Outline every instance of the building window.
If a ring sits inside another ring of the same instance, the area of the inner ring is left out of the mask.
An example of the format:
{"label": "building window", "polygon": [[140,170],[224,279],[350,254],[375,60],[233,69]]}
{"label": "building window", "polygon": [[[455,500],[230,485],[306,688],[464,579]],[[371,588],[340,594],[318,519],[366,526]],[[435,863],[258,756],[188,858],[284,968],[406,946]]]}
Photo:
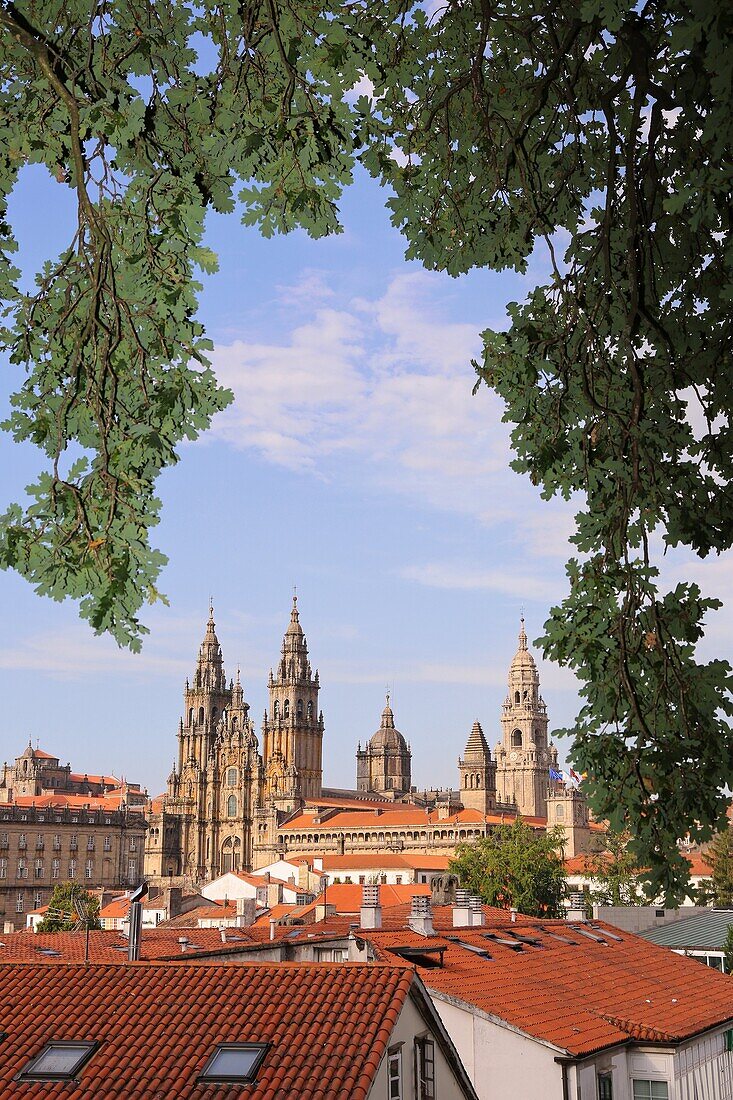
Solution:
{"label": "building window", "polygon": [[313,704],[310,700],[307,705],[307,720],[311,720],[313,716]]}
{"label": "building window", "polygon": [[51,875],[52,879],[58,879],[60,876],[60,859],[54,858],[52,861],[52,871]]}
{"label": "building window", "polygon": [[275,700],[273,707],[273,719],[278,720],[280,716],[279,705],[279,701]]}
{"label": "building window", "polygon": [[7,879],[7,870],[8,862],[7,858],[0,858],[0,879]]}
{"label": "building window", "polygon": [[237,800],[234,795],[230,795],[227,800],[227,816],[231,818],[236,816],[237,812]]}
{"label": "building window", "polygon": [[128,884],[132,885],[136,885],[137,873],[137,861],[134,859],[130,859],[128,862]]}
{"label": "building window", "polygon": [[40,890],[34,893],[34,909],[38,909],[42,906],[43,902],[43,896]]}
{"label": "building window", "polygon": [[63,1081],[72,1080],[75,1075],[90,1058],[99,1045],[97,1042],[50,1042],[24,1067],[19,1080],[55,1081],[59,1080]]}
{"label": "building window", "polygon": [[238,773],[236,767],[230,767],[227,772],[227,785],[233,787],[237,785]]}
{"label": "building window", "polygon": [[290,712],[290,706],[289,699],[285,699],[283,706],[283,717],[288,719]]}
{"label": "building window", "polygon": [[402,1081],[402,1053],[401,1046],[397,1046],[389,1049],[387,1066],[388,1072],[388,1085],[387,1094],[388,1100],[403,1100]]}
{"label": "building window", "polygon": [[87,841],[87,851],[93,851],[95,847],[95,840],[93,835],[89,835]]}
{"label": "building window", "polygon": [[415,1066],[416,1092],[417,1100],[435,1100],[436,1095],[435,1086],[434,1042],[428,1035],[415,1038]]}
{"label": "building window", "polygon": [[26,849],[27,845],[27,841],[26,834],[19,834],[18,841],[18,848],[22,850]]}
{"label": "building window", "polygon": [[16,913],[24,913],[24,892],[18,892],[16,899]]}
{"label": "building window", "polygon": [[111,850],[111,838],[105,835],[103,843],[103,849],[107,852]]}
{"label": "building window", "polygon": [[633,1100],[669,1100],[668,1086],[666,1081],[641,1080],[633,1079]]}
{"label": "building window", "polygon": [[598,1100],[613,1100],[613,1090],[612,1077],[611,1073],[598,1074],[597,1081],[597,1088]]}
{"label": "building window", "polygon": [[205,714],[203,705],[198,710],[198,721],[199,725],[204,725],[204,718]]}
{"label": "building window", "polygon": [[53,849],[58,852],[61,848],[61,838],[60,834],[55,834],[53,838]]}
{"label": "building window", "polygon": [[69,878],[73,880],[76,878],[77,863],[75,859],[71,859],[69,862]]}
{"label": "building window", "polygon": [[87,859],[85,866],[85,877],[87,880],[91,880],[93,876],[94,864],[92,859]]}
{"label": "building window", "polygon": [[557,819],[564,818],[565,813],[565,809],[562,804],[558,804],[556,807],[555,815]]}
{"label": "building window", "polygon": [[512,746],[517,747],[522,747],[522,734],[520,730],[516,729],[511,733],[511,742]]}
{"label": "building window", "polygon": [[296,713],[298,718],[303,718],[303,703],[302,699],[297,701]]}
{"label": "building window", "polygon": [[69,846],[71,850],[78,850],[78,839],[76,834],[72,834],[70,838]]}
{"label": "building window", "polygon": [[268,1050],[268,1044],[223,1043],[218,1045],[207,1061],[199,1077],[199,1082],[242,1083],[251,1083],[255,1081],[257,1072]]}
{"label": "building window", "polygon": [[27,878],[28,872],[27,863],[25,859],[19,857],[17,864],[17,878],[22,879]]}
{"label": "building window", "polygon": [[0,848],[8,848],[8,832],[4,832],[0,834]]}
{"label": "building window", "polygon": [[41,851],[44,847],[44,838],[43,834],[38,834],[36,842],[36,849]]}
{"label": "building window", "polygon": [[34,877],[37,879],[43,878],[44,869],[43,866],[43,859],[36,859],[34,865]]}

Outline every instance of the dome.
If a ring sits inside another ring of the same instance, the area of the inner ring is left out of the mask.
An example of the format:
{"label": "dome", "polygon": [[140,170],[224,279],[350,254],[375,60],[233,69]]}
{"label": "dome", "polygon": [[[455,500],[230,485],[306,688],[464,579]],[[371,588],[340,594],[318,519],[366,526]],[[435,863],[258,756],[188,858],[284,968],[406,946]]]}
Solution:
{"label": "dome", "polygon": [[299,621],[299,615],[297,609],[297,596],[293,595],[293,606],[291,612],[291,618],[286,631],[286,637],[289,635],[294,635],[303,636],[303,631]]}
{"label": "dome", "polygon": [[520,619],[521,625],[519,636],[519,647],[510,665],[510,670],[524,668],[536,671],[536,665],[534,659],[527,646],[527,637],[524,625],[524,617]]}
{"label": "dome", "polygon": [[380,727],[374,734],[369,742],[368,747],[376,751],[392,750],[403,754],[408,751],[405,737],[394,727],[394,716],[389,703],[389,695],[387,695],[386,705],[382,713]]}

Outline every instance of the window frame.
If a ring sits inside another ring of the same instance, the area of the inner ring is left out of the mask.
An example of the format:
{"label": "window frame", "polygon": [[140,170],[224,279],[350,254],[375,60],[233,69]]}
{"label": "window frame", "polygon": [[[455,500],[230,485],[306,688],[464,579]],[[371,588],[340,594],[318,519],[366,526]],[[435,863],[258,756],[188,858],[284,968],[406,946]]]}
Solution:
{"label": "window frame", "polygon": [[597,1073],[597,1094],[598,1100],[613,1100],[613,1076],[611,1070],[605,1070]]}
{"label": "window frame", "polygon": [[[667,1079],[651,1078],[631,1078],[632,1088],[632,1100],[669,1100],[669,1083]],[[666,1097],[654,1096],[652,1089],[653,1085],[663,1085],[666,1091]],[[650,1086],[647,1096],[637,1096],[636,1084],[646,1085]]]}
{"label": "window frame", "polygon": [[[242,1041],[217,1043],[208,1058],[197,1078],[197,1084],[251,1084],[256,1081],[258,1072],[272,1044],[268,1042],[260,1043]],[[210,1068],[221,1051],[226,1050],[254,1050],[258,1052],[247,1075],[239,1074],[209,1073]]]}
{"label": "window frame", "polygon": [[[59,1081],[74,1081],[77,1075],[89,1061],[100,1045],[100,1041],[48,1040],[42,1048],[15,1077],[16,1081],[40,1082]],[[69,1072],[56,1071],[52,1072],[33,1070],[44,1054],[54,1048],[77,1049],[83,1053]]]}
{"label": "window frame", "polygon": [[[415,1071],[415,1100],[437,1100],[435,1065],[435,1043],[431,1034],[426,1032],[415,1036],[414,1041]],[[427,1071],[430,1066],[430,1077],[428,1077]],[[426,1056],[430,1047],[430,1058]]]}
{"label": "window frame", "polygon": [[[388,1048],[387,1053],[387,1100],[404,1100],[402,1062],[402,1053],[403,1043],[398,1043]],[[391,1085],[396,1082],[398,1089],[397,1093],[392,1093]],[[393,1076],[392,1071],[393,1065],[396,1065],[397,1071],[396,1076]]]}

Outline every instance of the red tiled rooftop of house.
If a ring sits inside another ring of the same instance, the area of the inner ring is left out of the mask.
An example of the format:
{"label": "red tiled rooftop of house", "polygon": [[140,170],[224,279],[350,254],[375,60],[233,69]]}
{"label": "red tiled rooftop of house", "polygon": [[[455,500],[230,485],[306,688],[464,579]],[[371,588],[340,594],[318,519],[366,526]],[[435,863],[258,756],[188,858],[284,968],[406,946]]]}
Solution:
{"label": "red tiled rooftop of house", "polygon": [[[82,962],[85,957],[85,932],[33,933],[28,929],[0,936],[0,965],[7,963],[33,963],[44,962],[55,963]],[[141,960],[169,959],[181,956],[192,957],[196,951],[222,947],[220,932],[216,929],[188,929],[184,932],[174,927],[143,928],[141,939]],[[127,959],[128,939],[119,931],[97,930],[89,932],[89,957],[92,962],[116,963]],[[247,929],[231,928],[227,934],[227,941],[236,944],[250,940]],[[189,941],[184,953],[180,941],[182,937]]]}
{"label": "red tiled rooftop of house", "polygon": [[[424,947],[447,945],[441,967],[426,955],[428,966],[419,969],[426,986],[497,1016],[525,1032],[580,1056],[631,1039],[665,1042],[678,1041],[733,1019],[733,986],[730,978],[641,938],[598,922],[575,924],[563,921],[536,921],[530,918],[497,922],[487,917],[486,927],[447,929],[443,920],[435,920],[437,936],[419,938]],[[363,933],[373,942],[383,959],[402,945],[414,947],[414,934],[393,929]],[[514,948],[490,938],[493,933],[500,940],[513,940],[517,936],[536,941],[536,945],[518,939]],[[483,957],[461,943],[486,951],[490,957]]]}
{"label": "red tiled rooftop of house", "polygon": [[[335,906],[336,913],[351,914],[358,914],[362,905],[363,886],[358,884],[350,884],[336,883],[328,886],[326,891],[320,894],[313,904],[318,905],[326,904],[330,906]],[[426,883],[407,883],[409,884],[380,885],[380,901],[383,907],[389,907],[409,903],[411,898],[415,896],[431,896],[431,886]]]}
{"label": "red tiled rooftop of house", "polygon": [[308,856],[309,862],[316,858],[321,858],[323,871],[356,870],[380,869],[411,870],[420,869],[446,871],[452,856],[437,854],[425,855],[406,853],[357,853],[352,855],[325,855],[321,857]]}
{"label": "red tiled rooftop of house", "polygon": [[[369,1092],[390,1036],[416,976],[403,966],[373,964],[210,966],[197,968],[194,997],[190,969],[184,965],[0,966],[0,1026],[5,1033],[0,1071],[0,1093],[62,1098],[69,1094],[69,1082],[14,1083],[14,1078],[51,1037],[101,1043],[78,1075],[74,1096],[175,1097],[179,1099],[214,1096],[230,1098],[256,1094],[259,1100],[281,1100],[285,1097],[364,1100]],[[198,1084],[197,1078],[218,1044],[226,1042],[270,1043],[257,1075],[257,1087]]]}
{"label": "red tiled rooftop of house", "polygon": [[98,796],[83,794],[75,794],[62,791],[31,796],[17,796],[13,801],[14,805],[40,808],[45,807],[65,807],[83,809],[87,807],[91,809],[114,810],[120,809],[125,799],[124,789],[115,793],[113,792],[104,796]]}
{"label": "red tiled rooftop of house", "polygon": [[[510,813],[483,814],[475,809],[454,810],[449,816],[442,816],[439,810],[428,810],[409,804],[382,805],[372,810],[366,809],[357,803],[358,808],[341,810],[329,816],[320,824],[317,820],[320,816],[317,809],[310,809],[299,814],[281,825],[278,830],[287,832],[308,829],[322,829],[372,827],[407,827],[420,826],[449,827],[456,824],[509,823],[517,816]],[[547,824],[544,818],[524,817],[524,821],[532,826],[543,827]]]}

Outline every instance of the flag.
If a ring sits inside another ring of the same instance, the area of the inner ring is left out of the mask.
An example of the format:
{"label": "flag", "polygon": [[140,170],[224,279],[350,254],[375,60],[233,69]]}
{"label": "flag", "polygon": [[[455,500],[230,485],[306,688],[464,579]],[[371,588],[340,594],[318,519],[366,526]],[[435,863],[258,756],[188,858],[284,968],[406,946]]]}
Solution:
{"label": "flag", "polygon": [[578,785],[581,783],[583,777],[571,768],[570,770],[570,774],[575,784]]}
{"label": "flag", "polygon": [[549,775],[552,780],[561,781],[563,780],[563,776],[561,772],[558,771],[551,766],[549,769]]}

